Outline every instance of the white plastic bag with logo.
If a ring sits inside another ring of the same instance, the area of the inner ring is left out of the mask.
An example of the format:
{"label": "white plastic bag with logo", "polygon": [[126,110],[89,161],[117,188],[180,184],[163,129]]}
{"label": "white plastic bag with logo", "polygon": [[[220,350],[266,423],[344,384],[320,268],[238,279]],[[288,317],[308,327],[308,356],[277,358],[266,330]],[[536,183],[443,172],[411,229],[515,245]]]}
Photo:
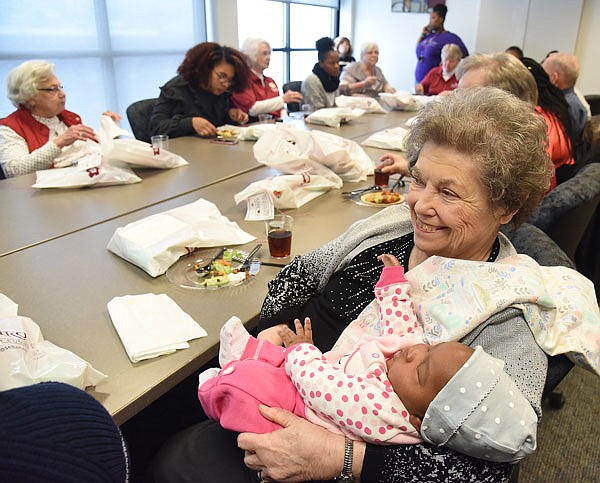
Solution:
{"label": "white plastic bag with logo", "polygon": [[343,182],[334,172],[312,156],[314,151],[314,144],[312,132],[286,128],[282,128],[264,132],[253,147],[254,154],[257,161],[268,166],[276,169],[285,174],[300,174],[307,173],[311,175],[320,175],[334,183],[337,188],[342,188]]}
{"label": "white plastic bag with logo", "polygon": [[323,108],[316,111],[306,117],[305,122],[313,124],[323,125],[333,127],[340,127],[341,123],[349,122],[363,115],[366,112],[362,109],[339,107],[334,107],[332,108]]}
{"label": "white plastic bag with logo", "polygon": [[48,341],[44,340],[39,326],[28,317],[18,316],[16,312],[16,304],[0,293],[0,391],[47,381],[56,381],[70,384],[81,389],[90,386],[95,386],[107,376],[96,370],[87,362],[68,350],[59,347]]}
{"label": "white plastic bag with logo", "polygon": [[355,109],[361,109],[368,113],[380,113],[384,114],[388,112],[377,100],[371,97],[361,96],[339,96],[335,98],[335,103],[337,107]]}
{"label": "white plastic bag with logo", "polygon": [[111,142],[110,146],[105,153],[105,156],[111,164],[116,161],[123,162],[132,167],[167,169],[183,166],[189,164],[185,159],[178,155],[167,150],[155,147],[148,143],[135,139],[116,139]]}
{"label": "white plastic bag with logo", "polygon": [[36,171],[36,182],[31,186],[35,188],[77,188],[137,183],[143,181],[132,170],[127,167],[114,166],[104,162],[100,152],[92,152],[79,160],[77,165],[64,168],[58,168]]}
{"label": "white plastic bag with logo", "polygon": [[374,163],[361,147],[354,141],[332,134],[327,133],[323,131],[311,131],[310,134],[313,140],[313,145],[310,156],[337,174],[343,180],[349,182],[357,182],[366,180],[366,177],[373,172],[374,167]]}
{"label": "white plastic bag with logo", "polygon": [[302,175],[284,175],[271,177],[252,183],[243,190],[234,196],[235,202],[237,204],[261,192],[265,192],[273,201],[275,208],[280,209],[287,209],[298,208],[326,192],[337,186],[331,180],[319,175],[310,175],[306,173]]}
{"label": "white plastic bag with logo", "polygon": [[379,93],[379,98],[382,102],[385,105],[389,108],[395,110],[417,111],[419,107],[419,104],[414,96],[412,96],[409,92],[405,91],[397,91],[394,93]]}

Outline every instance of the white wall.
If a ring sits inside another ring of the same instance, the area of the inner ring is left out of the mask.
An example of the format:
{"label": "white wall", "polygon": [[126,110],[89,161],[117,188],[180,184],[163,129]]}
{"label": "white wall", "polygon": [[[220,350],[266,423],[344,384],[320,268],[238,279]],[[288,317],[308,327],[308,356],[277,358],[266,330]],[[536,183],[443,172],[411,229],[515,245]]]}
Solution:
{"label": "white wall", "polygon": [[600,44],[600,10],[600,0],[585,0],[580,24],[579,33],[575,50],[575,54],[579,59],[581,66],[580,75],[577,84],[578,88],[585,94],[600,94],[600,66],[598,50],[596,50]]}

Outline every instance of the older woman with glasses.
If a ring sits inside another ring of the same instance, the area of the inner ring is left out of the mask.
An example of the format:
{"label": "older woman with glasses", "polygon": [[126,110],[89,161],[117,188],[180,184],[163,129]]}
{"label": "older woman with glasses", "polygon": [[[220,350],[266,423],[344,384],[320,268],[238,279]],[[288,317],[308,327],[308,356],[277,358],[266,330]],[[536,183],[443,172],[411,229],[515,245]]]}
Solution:
{"label": "older woman with glasses", "polygon": [[243,92],[248,86],[251,73],[243,54],[234,49],[211,42],[203,42],[190,49],[178,69],[178,74],[161,87],[161,92],[150,119],[150,129],[153,134],[164,134],[174,137],[197,135],[207,137],[216,135],[216,127],[229,123],[247,123],[248,115],[240,109],[232,107],[230,96],[232,92]]}
{"label": "older woman with glasses", "polygon": [[[48,168],[69,166],[88,153],[85,141],[89,139],[98,142],[94,129],[83,124],[79,115],[65,109],[66,95],[61,84],[54,71],[54,64],[41,60],[32,60],[23,63],[12,70],[7,77],[7,97],[18,109],[5,118],[0,119],[0,164],[6,177],[17,176]],[[121,119],[120,115],[110,111],[103,112],[117,122]]]}

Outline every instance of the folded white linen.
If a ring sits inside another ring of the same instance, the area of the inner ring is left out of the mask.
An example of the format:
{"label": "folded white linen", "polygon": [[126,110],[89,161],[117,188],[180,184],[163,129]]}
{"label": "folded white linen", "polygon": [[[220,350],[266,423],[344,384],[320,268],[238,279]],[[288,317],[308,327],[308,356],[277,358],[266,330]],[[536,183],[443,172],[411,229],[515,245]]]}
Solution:
{"label": "folded white linen", "polygon": [[154,277],[162,274],[183,255],[188,254],[192,248],[245,244],[256,238],[240,229],[238,225],[222,215],[214,204],[204,199],[200,199],[195,202],[133,222],[123,227],[117,228],[108,244],[107,249],[141,268]]}
{"label": "folded white linen", "polygon": [[206,331],[189,315],[185,312],[166,294],[144,294],[114,297],[107,305],[110,317],[128,355],[132,362],[136,362],[174,352],[178,349],[184,349],[190,347],[186,341],[207,336]]}

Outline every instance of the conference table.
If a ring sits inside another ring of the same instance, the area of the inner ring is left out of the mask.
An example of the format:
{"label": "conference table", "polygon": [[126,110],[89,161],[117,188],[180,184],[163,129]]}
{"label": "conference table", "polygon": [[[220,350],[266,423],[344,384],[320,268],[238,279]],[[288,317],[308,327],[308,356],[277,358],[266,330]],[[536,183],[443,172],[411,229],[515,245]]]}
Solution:
{"label": "conference table", "polygon": [[[245,221],[246,203],[235,204],[233,196],[251,183],[280,173],[256,162],[252,154],[253,143],[244,142],[231,146],[216,145],[199,138],[171,139],[171,149],[189,160],[190,166],[168,170],[141,170],[142,183],[93,189],[37,191],[30,187],[33,175],[0,181],[0,200],[11,214],[11,224],[4,219],[0,227],[3,231],[0,261],[1,292],[19,304],[19,314],[32,318],[40,327],[44,338],[76,354],[107,375],[108,379],[87,390],[103,404],[120,425],[127,421],[216,356],[220,326],[234,314],[250,328],[255,326],[268,283],[280,271],[278,267],[264,266],[250,282],[239,286],[214,290],[189,289],[172,284],[165,275],[153,278],[141,269],[108,251],[105,246],[117,228],[141,219],[203,198],[216,204],[222,214],[256,237],[254,241],[238,248],[248,251],[258,243],[264,244],[257,257],[270,262],[263,221]],[[109,316],[107,304],[114,296],[166,293],[207,331],[208,336],[191,341],[188,349],[136,363],[130,361]],[[343,189],[329,191],[298,209],[286,210],[295,220],[291,257],[305,253],[338,236],[353,222],[373,214],[379,208],[359,205],[341,195],[341,191],[371,184],[369,180],[361,183],[346,183]],[[379,130],[403,124],[412,113],[394,112],[386,115],[366,115],[339,129],[325,128],[329,132],[359,139]],[[367,147],[368,154],[376,160],[383,151]],[[15,234],[6,235],[10,225]]]}

